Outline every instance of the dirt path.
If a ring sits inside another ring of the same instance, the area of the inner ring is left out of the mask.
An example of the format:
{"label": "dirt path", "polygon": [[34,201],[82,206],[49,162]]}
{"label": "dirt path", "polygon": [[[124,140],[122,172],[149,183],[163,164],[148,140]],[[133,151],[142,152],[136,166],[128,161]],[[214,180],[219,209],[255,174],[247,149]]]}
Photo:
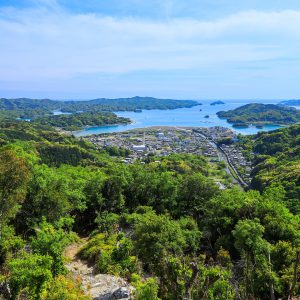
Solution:
{"label": "dirt path", "polygon": [[66,268],[70,271],[75,278],[80,278],[82,283],[83,288],[87,294],[91,295],[93,300],[107,300],[122,299],[126,300],[132,299],[131,296],[127,297],[126,294],[131,293],[133,289],[125,280],[119,277],[114,276],[105,274],[95,274],[94,267],[89,267],[86,262],[78,258],[77,255],[79,251],[87,241],[86,239],[82,239],[79,243],[73,244],[67,247],[65,251],[65,256],[67,260]]}

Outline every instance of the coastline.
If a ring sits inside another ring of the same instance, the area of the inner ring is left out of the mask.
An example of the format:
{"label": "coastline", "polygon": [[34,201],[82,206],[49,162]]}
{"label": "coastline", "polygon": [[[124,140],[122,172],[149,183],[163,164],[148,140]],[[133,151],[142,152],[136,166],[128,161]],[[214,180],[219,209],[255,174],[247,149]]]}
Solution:
{"label": "coastline", "polygon": [[100,128],[116,126],[125,126],[135,124],[136,122],[135,123],[132,119],[131,122],[125,123],[116,123],[112,124],[98,125],[87,125],[82,127],[82,129],[78,130],[73,130],[75,131],[69,130],[64,130],[60,128],[56,128],[59,129],[61,131],[71,134],[71,135],[75,135],[85,131],[89,129],[96,128]]}

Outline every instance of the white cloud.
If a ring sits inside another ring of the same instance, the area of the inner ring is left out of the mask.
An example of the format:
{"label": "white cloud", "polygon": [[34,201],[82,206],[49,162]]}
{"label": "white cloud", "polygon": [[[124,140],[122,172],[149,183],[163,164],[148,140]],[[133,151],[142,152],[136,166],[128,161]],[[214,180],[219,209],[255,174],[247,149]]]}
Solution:
{"label": "white cloud", "polygon": [[[64,11],[58,7],[56,1],[50,0],[34,0],[41,5],[38,9],[0,9],[0,80],[8,82],[21,81],[25,82],[55,79],[67,79],[83,75],[94,74],[118,74],[146,70],[203,70],[220,65],[241,64],[257,61],[264,61],[288,58],[299,57],[300,31],[300,11],[289,10],[274,12],[246,11],[212,21],[203,21],[195,19],[170,19],[166,21],[153,21],[129,18],[120,19],[92,14],[72,14]],[[166,10],[171,9],[172,1],[167,1]]]}

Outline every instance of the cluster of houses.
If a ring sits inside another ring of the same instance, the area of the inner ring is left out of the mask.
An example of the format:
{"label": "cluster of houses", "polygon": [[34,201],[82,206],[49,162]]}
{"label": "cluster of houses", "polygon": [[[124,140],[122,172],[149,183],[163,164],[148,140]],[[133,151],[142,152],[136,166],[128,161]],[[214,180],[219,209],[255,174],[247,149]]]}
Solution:
{"label": "cluster of houses", "polygon": [[236,147],[233,145],[227,145],[223,144],[219,146],[224,152],[226,154],[229,161],[232,166],[237,170],[239,174],[248,185],[251,181],[251,176],[252,166],[251,162],[246,160],[242,152],[242,148],[238,147]]}
{"label": "cluster of houses", "polygon": [[218,152],[216,146],[203,135],[194,131],[192,128],[162,128],[160,129],[146,129],[134,130],[127,132],[101,135],[89,137],[89,140],[99,148],[111,146],[120,147],[130,150],[132,154],[128,158],[126,161],[128,163],[152,153],[157,156],[167,156],[174,153],[183,153],[200,154],[211,158],[212,159],[218,159]]}
{"label": "cluster of houses", "polygon": [[176,153],[186,153],[203,155],[207,157],[212,161],[217,161],[224,160],[224,154],[232,167],[238,171],[242,169],[241,176],[249,183],[251,170],[251,163],[246,160],[243,155],[241,149],[236,147],[235,144],[229,145],[222,144],[220,147],[218,141],[224,139],[236,139],[235,133],[229,129],[221,127],[203,128],[194,128],[164,127],[161,128],[151,128],[137,129],[125,132],[89,136],[88,138],[97,148],[113,147],[120,147],[129,150],[131,154],[123,160],[124,163],[129,164],[148,156],[150,153],[156,156],[167,156]]}

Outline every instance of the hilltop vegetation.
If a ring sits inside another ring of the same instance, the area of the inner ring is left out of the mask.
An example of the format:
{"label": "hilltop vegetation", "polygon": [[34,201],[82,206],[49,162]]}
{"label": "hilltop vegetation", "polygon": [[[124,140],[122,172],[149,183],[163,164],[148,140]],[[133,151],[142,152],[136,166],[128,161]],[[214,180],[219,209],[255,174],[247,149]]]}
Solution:
{"label": "hilltop vegetation", "polygon": [[[95,272],[121,276],[136,286],[136,300],[183,299],[233,300],[238,299],[289,299],[300,293],[299,276],[300,252],[299,244],[300,234],[299,212],[290,203],[297,204],[296,198],[288,193],[293,190],[287,185],[293,182],[299,187],[298,169],[300,125],[271,133],[258,135],[239,142],[250,153],[253,148],[262,164],[258,173],[275,179],[276,185],[267,183],[260,191],[252,190],[245,192],[235,187],[222,192],[215,183],[215,178],[226,176],[222,164],[217,164],[215,168],[202,156],[184,154],[165,157],[146,157],[141,165],[140,161],[128,166],[122,163],[122,157],[111,157],[105,149],[99,151],[91,144],[83,140],[60,134],[50,127],[35,123],[1,121],[0,127],[0,291],[5,299],[84,300],[91,299],[84,292],[80,281],[69,274],[65,267],[64,248],[82,235],[90,237],[78,254],[96,268]],[[277,165],[292,170],[287,180],[275,172]],[[127,154],[120,150],[119,155]]]}
{"label": "hilltop vegetation", "polygon": [[300,125],[299,124],[271,132],[267,132],[260,133],[254,136],[246,137],[242,138],[244,147],[249,152],[254,152],[253,161],[255,165],[252,176],[254,177],[252,181],[252,187],[261,191],[262,191],[271,186],[280,186],[284,187],[284,194],[281,195],[291,210],[296,213],[300,213],[300,129]]}
{"label": "hilltop vegetation", "polygon": [[277,105],[269,104],[263,104],[251,103],[229,111],[221,111],[216,114],[221,118],[226,118],[228,122],[233,124],[236,126],[248,126],[251,124],[259,125],[272,124],[288,125],[296,123],[300,121],[300,112],[294,108],[286,107]]}

